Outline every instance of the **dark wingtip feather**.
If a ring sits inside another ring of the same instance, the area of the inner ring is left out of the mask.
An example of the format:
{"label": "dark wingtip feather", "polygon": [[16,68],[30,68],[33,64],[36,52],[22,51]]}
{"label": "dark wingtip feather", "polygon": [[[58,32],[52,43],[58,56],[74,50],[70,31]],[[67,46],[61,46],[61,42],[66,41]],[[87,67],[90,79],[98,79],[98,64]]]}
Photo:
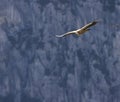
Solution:
{"label": "dark wingtip feather", "polygon": [[95,20],[92,22],[97,23],[103,21],[100,19],[96,19],[98,20]]}
{"label": "dark wingtip feather", "polygon": [[91,23],[94,25],[102,21],[99,19],[97,20],[95,20]]}

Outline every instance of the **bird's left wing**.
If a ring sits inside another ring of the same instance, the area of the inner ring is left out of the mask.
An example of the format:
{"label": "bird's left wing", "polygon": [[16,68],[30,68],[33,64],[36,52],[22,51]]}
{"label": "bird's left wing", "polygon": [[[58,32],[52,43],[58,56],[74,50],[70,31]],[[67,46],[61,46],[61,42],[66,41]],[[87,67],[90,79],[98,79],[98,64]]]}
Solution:
{"label": "bird's left wing", "polygon": [[70,31],[70,32],[60,35],[56,35],[56,37],[64,37],[68,35],[76,33],[76,31]]}

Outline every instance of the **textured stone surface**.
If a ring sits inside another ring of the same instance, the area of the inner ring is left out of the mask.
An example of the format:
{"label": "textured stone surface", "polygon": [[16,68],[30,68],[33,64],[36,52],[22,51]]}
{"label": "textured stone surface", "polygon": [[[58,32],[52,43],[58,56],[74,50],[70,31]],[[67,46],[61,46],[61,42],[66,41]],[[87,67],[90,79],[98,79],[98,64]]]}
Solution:
{"label": "textured stone surface", "polygon": [[[0,0],[0,102],[120,102],[120,40],[120,26],[113,26],[120,23],[120,0]],[[65,38],[56,38],[55,35],[58,34],[62,34],[68,31],[73,30],[79,28],[85,24],[95,19],[101,19],[101,22],[95,26],[87,33],[79,37],[72,35]]]}

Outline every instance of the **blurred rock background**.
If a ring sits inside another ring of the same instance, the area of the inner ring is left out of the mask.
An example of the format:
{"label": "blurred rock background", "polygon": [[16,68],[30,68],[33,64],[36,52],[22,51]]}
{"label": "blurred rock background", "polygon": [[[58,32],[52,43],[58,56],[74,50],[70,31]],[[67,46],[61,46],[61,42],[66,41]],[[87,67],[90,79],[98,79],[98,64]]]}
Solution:
{"label": "blurred rock background", "polygon": [[[120,102],[120,26],[115,26],[120,24],[120,0],[0,0],[0,102]],[[79,37],[72,35],[65,38],[56,38],[55,35],[58,34],[62,34],[68,31],[75,30],[96,19],[101,19],[101,22],[94,26],[90,31],[83,35]]]}

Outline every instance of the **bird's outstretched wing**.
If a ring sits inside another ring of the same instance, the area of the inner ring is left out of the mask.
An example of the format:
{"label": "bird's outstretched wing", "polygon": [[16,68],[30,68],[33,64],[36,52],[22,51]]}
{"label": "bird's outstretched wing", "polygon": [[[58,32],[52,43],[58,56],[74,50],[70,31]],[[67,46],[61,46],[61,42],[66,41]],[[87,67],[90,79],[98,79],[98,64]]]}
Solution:
{"label": "bird's outstretched wing", "polygon": [[68,35],[76,33],[76,31],[70,31],[70,32],[60,35],[56,35],[56,37],[64,37]]}
{"label": "bird's outstretched wing", "polygon": [[97,21],[94,21],[90,23],[89,23],[81,28],[82,29],[87,29],[92,26],[99,22],[100,21],[95,20]]}

